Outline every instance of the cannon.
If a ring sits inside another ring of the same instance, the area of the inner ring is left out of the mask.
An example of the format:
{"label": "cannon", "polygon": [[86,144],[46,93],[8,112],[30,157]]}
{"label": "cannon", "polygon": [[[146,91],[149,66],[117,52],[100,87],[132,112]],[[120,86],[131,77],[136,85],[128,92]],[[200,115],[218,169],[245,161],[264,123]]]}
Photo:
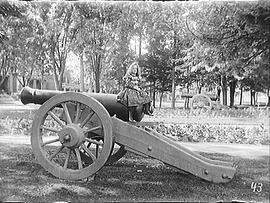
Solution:
{"label": "cannon", "polygon": [[144,125],[142,121],[144,115],[142,107],[138,107],[134,113],[137,122],[128,122],[128,108],[117,101],[117,97],[113,94],[93,93],[84,93],[38,90],[27,87],[22,90],[20,97],[23,104],[33,103],[41,105],[35,115],[32,126],[31,135],[31,143],[33,152],[39,164],[52,174],[57,177],[70,180],[77,180],[86,178],[93,175],[103,167],[108,164],[112,164],[124,156],[127,151],[159,160],[166,164],[211,182],[220,183],[229,182],[234,176],[236,169],[233,163],[209,159],[198,154],[184,147],[180,144]]}

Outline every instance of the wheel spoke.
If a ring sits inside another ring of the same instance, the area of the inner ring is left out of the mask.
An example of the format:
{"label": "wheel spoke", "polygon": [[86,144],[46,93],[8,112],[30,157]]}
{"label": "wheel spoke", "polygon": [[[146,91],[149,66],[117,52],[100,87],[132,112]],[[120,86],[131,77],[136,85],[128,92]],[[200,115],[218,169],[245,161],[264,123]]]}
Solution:
{"label": "wheel spoke", "polygon": [[101,124],[100,126],[97,126],[90,129],[88,129],[85,131],[83,132],[86,133],[92,132],[98,130],[102,128]]}
{"label": "wheel spoke", "polygon": [[77,124],[79,119],[80,113],[81,112],[80,109],[80,103],[77,102],[76,105],[76,115],[74,121],[75,124]]}
{"label": "wheel spoke", "polygon": [[96,145],[96,158],[98,158],[99,152],[99,145]]}
{"label": "wheel spoke", "polygon": [[49,144],[54,143],[59,141],[59,138],[54,138],[56,139],[49,140],[45,142],[41,145],[42,147]]}
{"label": "wheel spoke", "polygon": [[42,125],[41,128],[45,130],[51,131],[52,132],[59,133],[60,131],[56,129],[52,128]]}
{"label": "wheel spoke", "polygon": [[58,150],[53,153],[49,158],[50,161],[59,153],[61,152],[64,147],[65,146],[61,146]]}
{"label": "wheel spoke", "polygon": [[79,170],[83,168],[82,166],[82,162],[79,150],[78,148],[75,148],[75,151],[78,162],[78,166]]}
{"label": "wheel spoke", "polygon": [[49,111],[48,114],[60,125],[63,129],[64,125],[60,119],[60,118],[55,115],[52,111]]}
{"label": "wheel spoke", "polygon": [[63,103],[61,104],[63,108],[67,119],[67,123],[69,124],[73,122],[72,121],[67,107],[66,103]]}
{"label": "wheel spoke", "polygon": [[80,126],[82,129],[85,125],[92,117],[95,113],[93,112],[89,114],[80,125]]}
{"label": "wheel spoke", "polygon": [[103,146],[103,143],[99,141],[93,140],[95,139],[87,138],[86,136],[85,140],[89,142],[94,144]]}
{"label": "wheel spoke", "polygon": [[71,153],[71,149],[69,149],[67,153],[67,158],[66,156],[65,162],[63,167],[65,168],[63,169],[67,169],[67,167]]}
{"label": "wheel spoke", "polygon": [[81,145],[84,151],[91,157],[93,161],[97,159],[96,158],[88,148],[83,144]]}

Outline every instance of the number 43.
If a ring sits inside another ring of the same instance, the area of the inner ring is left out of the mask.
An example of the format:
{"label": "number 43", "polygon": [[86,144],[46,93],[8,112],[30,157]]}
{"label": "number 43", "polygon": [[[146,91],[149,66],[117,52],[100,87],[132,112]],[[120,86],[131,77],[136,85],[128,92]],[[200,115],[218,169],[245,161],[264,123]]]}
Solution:
{"label": "number 43", "polygon": [[261,192],[262,190],[263,184],[261,183],[252,182],[251,184],[251,188],[253,191],[254,192]]}

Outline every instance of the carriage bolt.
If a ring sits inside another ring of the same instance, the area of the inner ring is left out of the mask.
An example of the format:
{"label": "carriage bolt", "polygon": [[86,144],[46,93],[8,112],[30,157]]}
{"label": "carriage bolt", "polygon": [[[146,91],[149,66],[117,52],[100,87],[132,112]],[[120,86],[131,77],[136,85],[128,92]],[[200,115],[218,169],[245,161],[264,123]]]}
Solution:
{"label": "carriage bolt", "polygon": [[233,178],[227,175],[228,174],[223,174],[222,177],[224,179],[231,179]]}

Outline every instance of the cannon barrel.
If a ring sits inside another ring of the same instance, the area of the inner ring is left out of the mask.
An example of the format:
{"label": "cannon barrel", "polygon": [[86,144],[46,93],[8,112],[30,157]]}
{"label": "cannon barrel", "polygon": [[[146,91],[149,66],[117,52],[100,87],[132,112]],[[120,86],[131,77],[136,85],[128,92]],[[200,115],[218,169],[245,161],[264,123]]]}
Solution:
{"label": "cannon barrel", "polygon": [[[124,121],[128,121],[128,111],[127,107],[117,101],[117,95],[115,94],[95,93],[82,93],[97,100],[104,106],[111,116],[117,115],[116,116],[116,117]],[[44,103],[52,97],[65,92],[64,91],[46,90],[33,89],[29,87],[26,87],[22,89],[20,96],[21,101],[23,104],[27,104],[31,103],[38,104],[42,105]],[[141,120],[143,116],[138,116],[137,122]],[[142,112],[138,112],[141,113],[142,115]]]}

